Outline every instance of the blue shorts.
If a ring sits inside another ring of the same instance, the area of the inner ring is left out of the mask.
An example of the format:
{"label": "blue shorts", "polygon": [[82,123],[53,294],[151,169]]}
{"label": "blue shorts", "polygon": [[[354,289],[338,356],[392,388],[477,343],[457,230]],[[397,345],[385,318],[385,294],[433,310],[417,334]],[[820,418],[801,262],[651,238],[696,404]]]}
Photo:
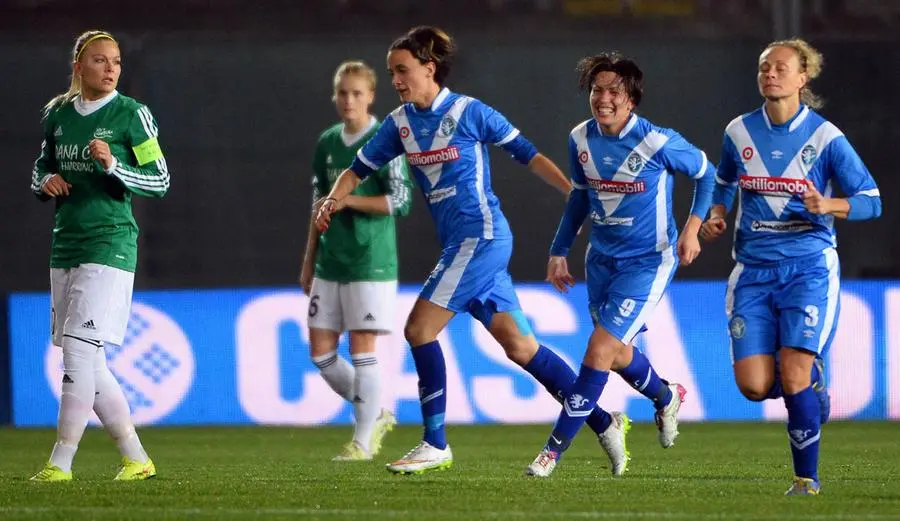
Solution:
{"label": "blue shorts", "polygon": [[659,253],[623,259],[618,259],[600,254],[589,247],[585,261],[590,313],[595,325],[600,325],[612,335],[627,345],[631,343],[637,334],[646,330],[646,324],[668,285],[671,281],[677,268],[678,259],[671,248]]}
{"label": "blue shorts", "polygon": [[442,252],[440,260],[424,284],[420,297],[446,309],[458,313],[469,313],[488,328],[496,312],[513,312],[521,308],[507,269],[512,252],[513,243],[512,238],[492,239],[467,238],[461,244],[447,247]]}
{"label": "blue shorts", "polygon": [[733,362],[754,355],[773,355],[782,347],[799,348],[823,356],[829,348],[835,332],[840,309],[839,296],[839,262],[835,249],[828,249],[823,253],[767,265],[746,265],[738,263],[729,278],[726,299],[726,312],[728,316]]}

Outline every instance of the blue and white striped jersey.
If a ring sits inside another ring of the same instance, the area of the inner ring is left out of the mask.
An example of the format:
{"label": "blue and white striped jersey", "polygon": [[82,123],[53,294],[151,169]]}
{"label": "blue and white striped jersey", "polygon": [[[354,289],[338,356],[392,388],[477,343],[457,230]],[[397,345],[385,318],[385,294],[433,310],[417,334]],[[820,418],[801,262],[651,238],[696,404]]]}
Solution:
{"label": "blue and white striped jersey", "polygon": [[[712,190],[714,167],[707,160],[706,155],[673,130],[655,126],[646,119],[633,114],[618,136],[604,136],[594,118],[583,122],[572,130],[569,141],[570,170],[575,190],[588,191],[592,226],[591,248],[606,256],[624,258],[664,251],[676,243],[678,233],[672,211],[673,171],[684,173],[697,181],[692,212],[703,220],[709,208]],[[556,245],[554,250],[561,246],[567,251],[568,245]]]}
{"label": "blue and white striped jersey", "polygon": [[443,88],[429,109],[418,109],[411,103],[406,103],[392,112],[378,131],[359,152],[350,169],[363,179],[394,158],[405,153],[413,173],[428,203],[429,209],[436,224],[441,244],[445,247],[461,243],[466,238],[490,238],[511,237],[509,225],[500,208],[499,200],[491,188],[491,175],[488,157],[488,144],[500,146],[520,162],[527,165],[536,154],[536,150],[502,114],[476,99],[455,93]]}
{"label": "blue and white striped jersey", "polygon": [[726,128],[721,161],[716,178],[717,186],[714,195],[714,204],[724,204],[729,210],[738,187],[740,195],[736,219],[733,257],[739,262],[753,264],[774,262],[813,254],[837,246],[832,215],[811,215],[805,207],[801,196],[808,190],[807,179],[827,198],[833,195],[835,181],[842,192],[850,197],[851,219],[867,219],[880,214],[880,193],[869,171],[841,131],[834,124],[803,104],[796,115],[783,125],[772,124],[763,108],[735,118]]}

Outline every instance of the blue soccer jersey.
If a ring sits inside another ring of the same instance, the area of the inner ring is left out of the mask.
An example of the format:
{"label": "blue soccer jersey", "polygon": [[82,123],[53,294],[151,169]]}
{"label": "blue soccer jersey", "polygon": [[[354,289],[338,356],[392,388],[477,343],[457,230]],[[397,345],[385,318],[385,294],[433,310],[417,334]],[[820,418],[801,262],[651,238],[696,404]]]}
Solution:
{"label": "blue soccer jersey", "polygon": [[692,213],[703,219],[709,208],[713,186],[714,166],[708,162],[705,153],[694,147],[675,131],[655,126],[646,119],[633,115],[618,136],[603,135],[594,119],[581,123],[572,130],[569,141],[570,171],[575,189],[587,191],[590,205],[589,214],[592,224],[591,249],[609,257],[624,258],[665,251],[676,243],[678,233],[672,210],[673,172],[681,172],[698,181]]}
{"label": "blue soccer jersey", "polygon": [[363,179],[394,158],[405,153],[412,171],[427,201],[443,247],[459,245],[467,238],[491,239],[511,237],[511,232],[498,200],[491,187],[491,175],[488,157],[488,144],[500,146],[520,162],[527,165],[536,154],[536,150],[502,114],[478,100],[452,92],[444,87],[429,108],[419,109],[409,102],[393,111],[375,135],[360,151],[350,169]]}
{"label": "blue soccer jersey", "polygon": [[735,192],[739,188],[739,203],[735,225],[734,258],[741,263],[762,264],[812,255],[837,246],[832,215],[813,215],[805,209],[802,196],[808,190],[807,179],[827,198],[833,195],[835,182],[841,191],[849,197],[851,219],[865,219],[880,214],[880,194],[872,176],[844,135],[837,127],[806,106],[802,106],[797,114],[783,125],[772,124],[763,107],[734,119],[726,128],[721,160],[716,178],[717,185],[712,202],[731,208]]}

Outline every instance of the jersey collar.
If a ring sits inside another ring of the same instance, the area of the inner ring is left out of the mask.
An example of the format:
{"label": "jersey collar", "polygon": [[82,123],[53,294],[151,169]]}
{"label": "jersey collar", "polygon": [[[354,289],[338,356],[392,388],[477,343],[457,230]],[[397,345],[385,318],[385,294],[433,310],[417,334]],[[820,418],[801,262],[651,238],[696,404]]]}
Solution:
{"label": "jersey collar", "polygon": [[347,133],[346,125],[342,125],[340,134],[343,144],[348,147],[353,145],[374,128],[378,121],[374,115],[370,115],[368,125],[358,132],[359,133],[351,134]]}
{"label": "jersey collar", "polygon": [[[632,113],[627,123],[626,124],[616,137],[617,139],[621,139],[625,137],[633,128],[637,124],[638,118],[636,114]],[[606,136],[600,128],[599,124],[597,124],[597,131],[603,136],[612,137],[614,136]]]}
{"label": "jersey collar", "polygon": [[[775,128],[784,129],[786,126],[788,132],[792,132],[805,120],[809,113],[809,108],[802,103],[798,111],[789,121],[782,125],[774,125]],[[766,112],[764,103],[761,109],[764,120],[769,130],[773,130],[773,125]]]}
{"label": "jersey collar", "polygon": [[99,110],[115,98],[118,94],[117,90],[114,90],[113,92],[99,99],[91,101],[85,101],[80,95],[75,98],[73,105],[76,111],[82,116],[87,116]]}

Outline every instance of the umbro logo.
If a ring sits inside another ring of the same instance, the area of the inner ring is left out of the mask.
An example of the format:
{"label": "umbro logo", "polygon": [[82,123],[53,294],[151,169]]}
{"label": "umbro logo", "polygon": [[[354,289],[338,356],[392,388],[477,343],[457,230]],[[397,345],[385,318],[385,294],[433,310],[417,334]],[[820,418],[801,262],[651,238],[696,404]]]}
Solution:
{"label": "umbro logo", "polygon": [[428,128],[424,128],[420,130],[420,133],[422,136],[426,136],[430,134],[430,130]]}
{"label": "umbro logo", "polygon": [[93,320],[88,320],[81,325],[82,328],[87,329],[96,330]]}
{"label": "umbro logo", "polygon": [[60,126],[58,127],[57,127],[54,133],[55,138],[56,137],[60,137],[63,135],[63,131],[61,126]]}
{"label": "umbro logo", "polygon": [[603,164],[608,166],[613,164],[615,160],[612,157],[608,156],[604,156],[602,159]]}
{"label": "umbro logo", "polygon": [[771,153],[771,158],[775,160],[781,160],[784,154],[782,151],[778,150],[772,150]]}
{"label": "umbro logo", "polygon": [[364,318],[365,321],[375,321],[375,318],[372,313],[368,313]]}

